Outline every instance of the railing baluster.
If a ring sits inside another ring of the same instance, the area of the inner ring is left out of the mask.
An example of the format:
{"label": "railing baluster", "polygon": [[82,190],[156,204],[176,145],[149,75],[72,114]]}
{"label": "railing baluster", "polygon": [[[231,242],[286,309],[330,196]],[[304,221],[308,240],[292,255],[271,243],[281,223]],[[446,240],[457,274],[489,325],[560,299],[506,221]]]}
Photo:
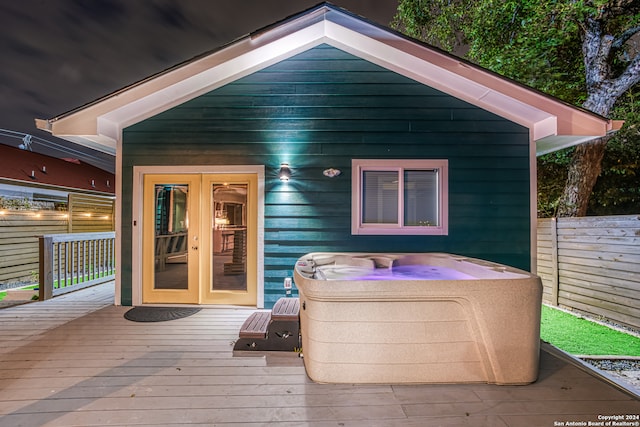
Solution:
{"label": "railing baluster", "polygon": [[61,284],[61,254],[60,242],[55,242],[56,248],[56,253],[57,255],[56,270],[53,276],[57,278],[57,287],[59,288]]}
{"label": "railing baluster", "polygon": [[78,284],[82,282],[81,273],[81,257],[80,259],[81,251],[81,242],[77,242],[76,245],[76,272]]}
{"label": "railing baluster", "polygon": [[84,282],[86,279],[86,241],[83,240],[81,243],[82,243],[82,281]]}
{"label": "railing baluster", "polygon": [[115,261],[114,248],[113,240],[109,239],[111,240],[106,241],[108,242],[108,255],[109,259],[108,263],[109,269],[108,274],[114,274],[115,272],[115,268],[114,270],[115,265]]}
{"label": "railing baluster", "polygon": [[64,251],[66,242],[59,242],[58,245],[58,264],[59,268],[58,275],[58,287],[63,289],[66,285],[66,273],[65,262]]}
{"label": "railing baluster", "polygon": [[99,252],[100,250],[99,270],[98,277],[102,276],[104,272],[104,241],[105,240],[102,239],[98,240]]}
{"label": "railing baluster", "polygon": [[71,283],[73,286],[74,282],[74,278],[75,276],[74,269],[74,252],[75,242],[71,241],[69,245],[69,249],[70,251],[68,255],[67,253],[67,258],[69,265],[69,270],[71,279]]}
{"label": "railing baluster", "polygon": [[95,240],[90,240],[89,243],[91,259],[90,268],[90,276],[91,280],[95,279]]}
{"label": "railing baluster", "polygon": [[68,279],[68,254],[69,242],[64,242],[63,249],[63,264],[62,264],[64,268],[64,287],[65,287],[69,286]]}
{"label": "railing baluster", "polygon": [[94,243],[96,251],[96,262],[95,277],[98,278],[100,277],[101,265],[101,258],[100,241],[99,239],[94,241]]}

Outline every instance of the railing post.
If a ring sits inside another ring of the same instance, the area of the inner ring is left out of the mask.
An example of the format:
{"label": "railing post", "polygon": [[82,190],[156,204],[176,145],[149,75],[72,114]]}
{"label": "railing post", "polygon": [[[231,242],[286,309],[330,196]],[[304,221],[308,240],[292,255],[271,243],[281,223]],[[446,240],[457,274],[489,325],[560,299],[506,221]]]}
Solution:
{"label": "railing post", "polygon": [[44,301],[52,298],[53,294],[53,238],[50,236],[39,236],[39,255],[40,259],[39,272],[39,300]]}

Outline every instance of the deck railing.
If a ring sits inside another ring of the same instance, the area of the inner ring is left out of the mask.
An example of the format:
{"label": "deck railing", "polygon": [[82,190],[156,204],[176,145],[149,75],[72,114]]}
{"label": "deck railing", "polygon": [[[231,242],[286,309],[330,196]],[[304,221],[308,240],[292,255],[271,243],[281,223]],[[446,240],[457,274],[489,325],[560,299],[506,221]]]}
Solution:
{"label": "deck railing", "polygon": [[58,295],[115,279],[115,232],[94,232],[89,233],[54,234],[39,236],[39,300],[46,300]]}

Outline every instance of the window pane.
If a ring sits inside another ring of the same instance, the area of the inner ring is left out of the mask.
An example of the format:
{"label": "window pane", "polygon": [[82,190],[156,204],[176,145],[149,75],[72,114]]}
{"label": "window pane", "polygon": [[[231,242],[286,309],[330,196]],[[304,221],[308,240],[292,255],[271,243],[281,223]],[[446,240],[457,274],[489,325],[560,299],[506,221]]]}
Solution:
{"label": "window pane", "polygon": [[438,209],[438,174],[437,170],[405,170],[404,175],[404,226],[439,226]]}
{"label": "window pane", "polygon": [[213,231],[212,276],[211,291],[221,290],[242,291],[247,291],[247,216],[248,184],[238,183],[213,183],[211,189],[212,193]]}
{"label": "window pane", "polygon": [[385,224],[398,224],[398,173],[394,171],[363,171],[363,196],[362,223]]}
{"label": "window pane", "polygon": [[189,184],[155,184],[155,258],[154,289],[177,289],[184,290],[188,289],[188,252],[187,248],[188,228]]}

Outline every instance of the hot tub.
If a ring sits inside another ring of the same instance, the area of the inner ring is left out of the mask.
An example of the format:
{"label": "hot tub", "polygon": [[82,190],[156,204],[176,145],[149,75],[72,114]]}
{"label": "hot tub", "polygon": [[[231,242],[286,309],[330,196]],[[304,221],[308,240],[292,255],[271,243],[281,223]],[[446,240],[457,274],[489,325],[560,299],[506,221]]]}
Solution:
{"label": "hot tub", "polygon": [[540,278],[527,272],[487,261],[442,253],[403,254],[343,253],[310,253],[298,259],[294,271],[294,279],[300,295],[300,312],[302,347],[307,374],[313,381],[331,383],[463,383],[482,382],[500,384],[527,384],[536,380],[538,374],[542,286]]}

